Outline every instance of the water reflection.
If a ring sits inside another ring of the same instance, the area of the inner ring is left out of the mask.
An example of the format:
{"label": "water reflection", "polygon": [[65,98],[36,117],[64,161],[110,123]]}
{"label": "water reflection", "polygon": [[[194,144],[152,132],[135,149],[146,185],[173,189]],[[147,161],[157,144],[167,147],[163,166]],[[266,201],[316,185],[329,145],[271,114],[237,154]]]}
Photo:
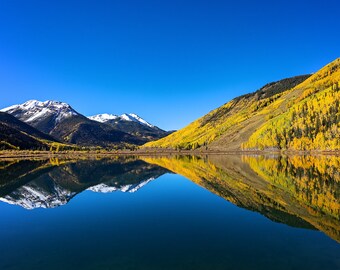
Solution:
{"label": "water reflection", "polygon": [[97,160],[65,161],[55,160],[36,160],[4,161],[0,162],[0,200],[29,209],[40,207],[49,208],[65,204],[82,191],[89,190],[96,192],[111,192],[115,191],[134,192],[146,184],[164,174],[170,172],[182,175],[197,184],[240,207],[258,212],[276,222],[280,222],[291,226],[319,230],[340,242],[340,177],[339,173],[340,163],[340,158],[333,156],[295,156],[291,157],[275,156],[270,157],[260,156],[219,156],[197,157],[191,156],[153,157],[134,157]]}
{"label": "water reflection", "polygon": [[0,192],[1,200],[8,203],[19,205],[27,209],[32,209],[40,207],[47,208],[51,208],[65,204],[69,201],[76,195],[85,190],[104,193],[116,191],[130,192],[134,192],[149,182],[169,171],[154,164],[149,164],[141,160],[134,158],[119,158],[117,159],[91,160],[73,161],[61,161],[57,160],[33,161],[27,160],[12,162],[3,162],[0,172],[0,177],[1,181]]}
{"label": "water reflection", "polygon": [[216,194],[241,207],[256,211],[275,221],[287,224],[294,227],[315,228],[324,232],[332,238],[340,242],[340,178],[339,174],[340,158],[335,156],[322,156],[318,157],[312,156],[275,157],[255,156],[208,156],[204,157],[181,156],[177,157],[167,158],[162,157],[144,158],[147,162],[161,166],[182,175]]}

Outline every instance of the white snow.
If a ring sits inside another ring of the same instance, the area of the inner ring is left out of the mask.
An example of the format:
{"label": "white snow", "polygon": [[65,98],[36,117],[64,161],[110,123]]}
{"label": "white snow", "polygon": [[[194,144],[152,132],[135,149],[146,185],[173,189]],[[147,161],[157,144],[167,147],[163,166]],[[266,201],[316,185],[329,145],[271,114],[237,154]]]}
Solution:
{"label": "white snow", "polygon": [[105,113],[101,114],[90,116],[88,118],[95,121],[99,122],[104,123],[110,120],[114,120],[131,121],[139,123],[139,124],[153,128],[154,126],[142,118],[138,116],[139,115],[132,113],[128,113],[130,114],[125,113],[119,116],[117,115]]}
{"label": "white snow", "polygon": [[134,119],[142,124],[150,127],[154,127],[153,125],[148,122],[137,115],[133,113],[130,113],[129,116],[130,116]]}
{"label": "white snow", "polygon": [[155,178],[152,177],[138,184],[132,185],[127,185],[119,187],[120,188],[110,186],[103,183],[91,187],[86,190],[89,190],[94,192],[105,193],[109,193],[117,191],[126,192],[132,193],[135,192],[147,184],[151,181],[155,179]]}
{"label": "white snow", "polygon": [[118,190],[118,188],[109,186],[105,184],[97,184],[99,185],[93,186],[91,187],[87,189],[87,190],[100,193],[110,193]]}
{"label": "white snow", "polygon": [[76,195],[76,192],[71,192],[63,188],[56,184],[54,184],[52,191],[48,191],[41,188],[33,184],[29,184],[19,188],[10,194],[4,197],[0,198],[0,200],[9,204],[16,205],[20,206],[26,209],[45,208],[53,208],[62,205],[66,204],[72,197]]}
{"label": "white snow", "polygon": [[123,120],[128,121],[133,121],[133,119],[131,119],[131,117],[127,114],[123,114],[119,117]]}
{"label": "white snow", "polygon": [[52,115],[56,116],[55,117],[55,121],[58,122],[73,115],[79,115],[71,106],[66,103],[55,101],[48,100],[44,102],[39,101],[35,100],[29,100],[22,104],[14,105],[0,110],[14,115],[18,118],[23,121],[28,122],[36,121],[40,119],[43,119]]}
{"label": "white snow", "polygon": [[104,123],[110,120],[117,119],[119,116],[113,114],[103,113],[105,114],[100,114],[92,116],[89,116],[88,118],[95,121],[99,122]]}
{"label": "white snow", "polygon": [[41,110],[34,114],[28,112],[24,114],[30,117],[24,121],[29,122],[36,120],[34,119],[36,119],[40,118],[49,113],[51,111],[47,108],[42,108]]}
{"label": "white snow", "polygon": [[[73,197],[78,194],[76,192],[72,192],[59,186],[58,184],[54,183],[50,190],[46,190],[33,182],[28,184],[21,187],[9,194],[5,196],[0,198],[0,201],[10,204],[20,206],[26,209],[45,208],[52,208],[60,206],[65,204]],[[127,192],[131,193],[135,192],[156,178],[152,177],[138,184],[124,185],[125,186],[115,187],[111,186],[104,183],[93,186],[86,189],[93,192],[104,193],[110,193],[116,191]]]}

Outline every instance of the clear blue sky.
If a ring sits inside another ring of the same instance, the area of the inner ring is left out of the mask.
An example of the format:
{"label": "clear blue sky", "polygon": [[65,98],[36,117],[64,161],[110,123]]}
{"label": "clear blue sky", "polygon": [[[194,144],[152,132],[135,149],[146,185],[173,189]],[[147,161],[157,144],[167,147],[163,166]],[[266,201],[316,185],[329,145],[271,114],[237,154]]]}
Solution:
{"label": "clear blue sky", "polygon": [[30,1],[0,0],[0,87],[1,91],[0,108],[32,99],[45,100],[50,99],[68,102],[78,111],[86,115],[108,112],[118,114],[126,112],[135,112],[147,120],[165,129],[178,129],[236,96],[256,90],[266,83],[290,76],[314,72],[324,65],[340,56],[340,24],[339,15],[340,5],[338,0],[316,1],[260,1],[168,0],[76,1],[66,0]]}

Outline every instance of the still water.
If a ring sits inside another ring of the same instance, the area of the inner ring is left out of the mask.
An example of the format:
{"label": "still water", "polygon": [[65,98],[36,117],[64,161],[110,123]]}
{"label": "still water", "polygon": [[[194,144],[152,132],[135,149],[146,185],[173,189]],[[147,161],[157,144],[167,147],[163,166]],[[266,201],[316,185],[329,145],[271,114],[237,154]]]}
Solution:
{"label": "still water", "polygon": [[174,156],[170,157],[132,157],[95,160],[0,160],[0,269],[151,269],[321,269],[326,270],[340,269],[340,157],[328,156],[317,157],[307,156],[284,157],[244,156]]}

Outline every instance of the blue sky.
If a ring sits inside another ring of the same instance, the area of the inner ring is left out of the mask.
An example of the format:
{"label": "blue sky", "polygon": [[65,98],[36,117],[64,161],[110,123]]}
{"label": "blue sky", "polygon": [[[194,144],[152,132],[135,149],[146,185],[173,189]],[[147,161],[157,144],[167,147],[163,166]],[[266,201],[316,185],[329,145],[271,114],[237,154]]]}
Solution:
{"label": "blue sky", "polygon": [[314,72],[339,56],[340,34],[339,1],[244,1],[183,1],[147,1],[113,1],[33,1],[0,0],[0,87],[1,91],[0,108],[32,99],[45,100],[50,99],[68,102],[78,111],[86,115],[108,112],[117,114],[133,112],[164,129],[178,129],[236,96],[256,90],[268,82],[291,76]]}

